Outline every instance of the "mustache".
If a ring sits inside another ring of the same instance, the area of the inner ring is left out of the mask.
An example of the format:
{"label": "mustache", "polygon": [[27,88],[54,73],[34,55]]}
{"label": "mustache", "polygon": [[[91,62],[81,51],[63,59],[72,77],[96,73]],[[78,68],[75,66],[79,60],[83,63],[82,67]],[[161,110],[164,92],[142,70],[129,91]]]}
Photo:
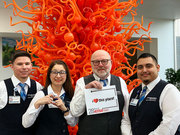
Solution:
{"label": "mustache", "polygon": [[98,69],[98,70],[102,69],[106,69],[103,67],[99,68]]}
{"label": "mustache", "polygon": [[145,72],[140,75],[149,75],[151,73]]}

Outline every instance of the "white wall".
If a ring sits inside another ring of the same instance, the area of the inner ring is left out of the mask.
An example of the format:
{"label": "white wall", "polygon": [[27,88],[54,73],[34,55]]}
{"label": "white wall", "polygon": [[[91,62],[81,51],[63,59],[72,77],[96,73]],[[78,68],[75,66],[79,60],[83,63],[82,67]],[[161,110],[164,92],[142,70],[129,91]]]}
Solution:
{"label": "white wall", "polygon": [[[7,32],[15,32],[22,29],[25,31],[23,32],[27,32],[28,30],[32,30],[25,24],[19,24],[14,26],[10,26],[10,16],[13,16],[12,11],[12,9],[8,9],[4,8],[5,9],[0,8],[0,19],[1,17],[0,21],[1,19],[0,24],[0,32],[6,33]],[[27,21],[26,19],[22,19],[19,17],[13,17],[12,19],[12,23],[16,23],[16,22],[24,20]]]}
{"label": "white wall", "polygon": [[[156,25],[152,27],[152,37],[158,37],[158,59],[160,66],[160,77],[164,79],[165,78],[166,78],[165,74],[165,70],[168,68],[174,68],[175,63],[174,58],[174,30],[173,32],[174,26],[174,21],[163,20],[159,20],[155,22]],[[155,32],[155,29],[159,29],[157,30]]]}
{"label": "white wall", "polygon": [[[152,21],[153,21],[153,23],[150,30],[151,32],[151,37],[154,38],[158,38],[158,60],[161,67],[160,73],[159,74],[162,79],[165,79],[165,69],[172,67],[174,68],[174,53],[173,30],[173,20],[164,20],[152,19],[148,19],[144,17],[144,25],[147,29],[147,24]],[[8,16],[12,15],[12,9],[0,9],[0,19],[1,17],[0,26],[0,33],[14,32],[18,30],[22,30],[25,32],[26,32],[31,29],[25,25],[9,26],[10,17]],[[4,69],[2,66],[2,59],[1,55],[0,56],[0,81],[3,79],[10,77],[12,75],[12,71],[9,69]],[[22,20],[22,19],[13,17],[13,22],[16,22]],[[0,54],[3,54],[2,53],[2,49],[1,40],[0,38]],[[135,38],[138,35],[134,35]]]}

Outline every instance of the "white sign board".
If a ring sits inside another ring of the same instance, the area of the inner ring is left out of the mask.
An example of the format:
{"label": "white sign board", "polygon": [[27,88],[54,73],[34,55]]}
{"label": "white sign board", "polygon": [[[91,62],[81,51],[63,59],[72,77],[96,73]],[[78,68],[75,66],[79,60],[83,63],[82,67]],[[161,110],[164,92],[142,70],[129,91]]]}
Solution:
{"label": "white sign board", "polygon": [[113,86],[102,87],[104,88],[100,90],[93,88],[89,89],[85,89],[85,98],[87,113],[87,115],[92,115],[97,114],[110,112],[114,111],[118,111],[119,109],[119,105],[118,101],[116,88],[114,84]]}

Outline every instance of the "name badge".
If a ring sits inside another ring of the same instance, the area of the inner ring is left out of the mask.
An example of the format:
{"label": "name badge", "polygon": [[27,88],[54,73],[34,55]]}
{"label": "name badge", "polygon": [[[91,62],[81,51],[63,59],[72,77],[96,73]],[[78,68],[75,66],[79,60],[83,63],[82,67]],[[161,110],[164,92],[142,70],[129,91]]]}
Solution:
{"label": "name badge", "polygon": [[9,96],[9,104],[20,104],[20,96]]}
{"label": "name badge", "polygon": [[132,98],[130,104],[130,105],[135,106],[137,106],[138,100],[139,99],[136,99]]}
{"label": "name badge", "polygon": [[36,95],[34,94],[28,94],[27,96],[28,100],[30,97],[30,99],[34,97]]}
{"label": "name badge", "polygon": [[157,99],[157,97],[147,97],[146,100],[147,101],[155,102]]}

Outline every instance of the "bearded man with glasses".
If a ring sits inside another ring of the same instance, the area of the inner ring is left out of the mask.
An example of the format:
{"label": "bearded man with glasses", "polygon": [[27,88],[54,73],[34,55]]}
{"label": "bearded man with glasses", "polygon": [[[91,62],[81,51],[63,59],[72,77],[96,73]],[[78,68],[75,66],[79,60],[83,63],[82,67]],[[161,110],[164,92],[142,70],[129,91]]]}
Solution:
{"label": "bearded man with glasses", "polygon": [[[78,135],[121,135],[121,131],[120,128],[122,116],[123,111],[125,116],[127,114],[125,106],[126,106],[129,96],[129,95],[125,81],[120,77],[110,74],[112,63],[109,53],[104,50],[97,50],[92,54],[91,58],[91,62],[92,70],[93,74],[86,76],[81,78],[77,81],[74,95],[70,104],[70,108],[71,112],[75,117],[79,117],[79,124]],[[95,88],[100,90],[104,87],[110,86],[111,85],[115,85],[117,90],[119,105],[119,110],[117,111],[99,114],[91,115],[87,115],[86,110],[85,98],[84,91],[89,88]]]}

